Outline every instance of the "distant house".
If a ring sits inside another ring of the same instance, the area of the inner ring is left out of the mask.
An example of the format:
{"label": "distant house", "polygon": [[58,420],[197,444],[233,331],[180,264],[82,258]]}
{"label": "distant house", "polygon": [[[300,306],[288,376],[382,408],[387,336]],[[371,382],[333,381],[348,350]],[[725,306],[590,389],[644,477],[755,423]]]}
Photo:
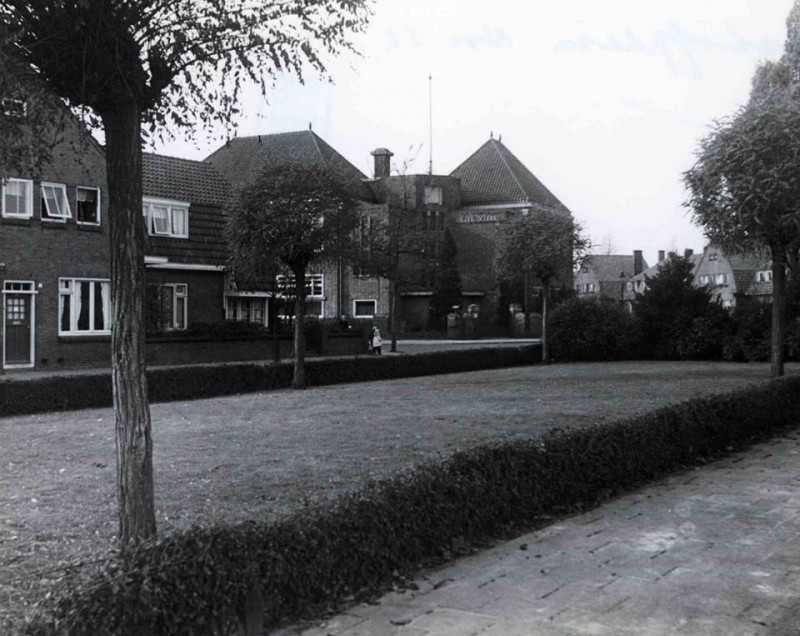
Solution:
{"label": "distant house", "polygon": [[771,270],[763,255],[755,254],[727,254],[715,245],[707,245],[697,263],[694,272],[696,285],[708,287],[714,296],[725,308],[743,307],[755,302],[763,301],[770,296],[772,291]]}
{"label": "distant house", "polygon": [[[660,267],[667,257],[674,255],[674,252],[667,253],[665,250],[658,250],[658,261],[654,266],[645,269],[632,278],[626,283],[624,298],[626,306],[630,311],[636,295],[644,293],[648,285],[647,281],[657,275]],[[692,249],[686,249],[683,254],[684,258],[689,259],[695,269],[695,281],[697,280],[696,275],[696,268],[701,256],[696,254]]]}
{"label": "distant house", "polygon": [[576,294],[580,298],[605,298],[622,302],[625,298],[626,289],[633,278],[641,274],[647,267],[640,250],[635,250],[632,255],[590,255],[585,258],[574,280]]}

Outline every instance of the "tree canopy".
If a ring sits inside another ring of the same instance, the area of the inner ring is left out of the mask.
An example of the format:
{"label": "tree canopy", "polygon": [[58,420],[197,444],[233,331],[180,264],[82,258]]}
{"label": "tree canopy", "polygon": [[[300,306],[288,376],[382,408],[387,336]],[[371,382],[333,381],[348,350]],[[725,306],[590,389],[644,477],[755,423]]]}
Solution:
{"label": "tree canopy", "polygon": [[533,212],[525,216],[516,217],[502,226],[497,263],[498,278],[501,283],[514,284],[530,276],[537,278],[542,282],[542,360],[548,361],[547,324],[547,303],[551,281],[557,280],[563,283],[571,283],[573,267],[584,257],[590,241],[583,233],[581,226],[568,215],[545,212]]}
{"label": "tree canopy", "polygon": [[764,249],[769,251],[773,270],[772,352],[772,376],[783,375],[784,306],[786,261],[795,261],[800,242],[800,173],[797,166],[800,155],[800,63],[800,1],[795,3],[787,21],[787,37],[784,55],[776,62],[763,63],[754,74],[749,102],[732,116],[715,123],[711,131],[699,144],[696,163],[683,177],[690,195],[686,204],[692,210],[694,221],[703,226],[709,239],[732,253]]}
{"label": "tree canopy", "polygon": [[232,268],[238,282],[248,285],[269,285],[269,277],[282,269],[289,272],[294,281],[295,313],[295,361],[294,388],[305,388],[304,364],[305,346],[303,327],[305,308],[305,279],[309,265],[355,258],[355,231],[359,223],[358,202],[349,183],[331,167],[322,162],[309,164],[286,161],[266,165],[254,182],[243,187],[229,210],[226,236],[230,247]]}

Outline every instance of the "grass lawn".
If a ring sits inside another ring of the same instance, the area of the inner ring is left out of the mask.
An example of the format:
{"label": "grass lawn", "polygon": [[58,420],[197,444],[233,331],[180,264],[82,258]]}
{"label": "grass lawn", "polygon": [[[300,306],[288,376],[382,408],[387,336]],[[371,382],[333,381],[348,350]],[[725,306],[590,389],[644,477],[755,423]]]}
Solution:
{"label": "grass lawn", "polygon": [[[159,531],[163,534],[195,524],[276,518],[315,500],[331,496],[428,459],[491,440],[522,438],[538,435],[549,429],[613,420],[704,394],[721,392],[768,380],[768,365],[694,362],[626,362],[538,366],[316,388],[296,392],[291,390],[152,405],[156,498]],[[111,408],[0,419],[0,633],[7,620],[25,615],[28,603],[42,593],[49,579],[59,577],[64,565],[80,559],[92,560],[113,545],[116,528],[114,421]],[[799,373],[800,367],[789,365],[788,373]]]}

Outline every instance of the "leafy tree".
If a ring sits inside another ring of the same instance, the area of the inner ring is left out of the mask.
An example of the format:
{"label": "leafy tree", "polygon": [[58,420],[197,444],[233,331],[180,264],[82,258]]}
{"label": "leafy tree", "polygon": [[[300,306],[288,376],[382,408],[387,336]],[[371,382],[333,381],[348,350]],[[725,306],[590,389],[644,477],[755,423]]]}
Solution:
{"label": "leafy tree", "polygon": [[[117,485],[121,546],[155,535],[156,528],[153,498],[151,429],[144,361],[144,252],[145,230],[141,212],[143,124],[146,136],[182,129],[193,135],[196,122],[208,127],[219,121],[229,124],[237,111],[243,82],[248,79],[266,86],[264,81],[288,70],[301,78],[306,71],[325,73],[324,55],[350,49],[349,36],[365,27],[368,15],[366,0],[287,0],[283,1],[213,0],[0,0],[0,94],[6,95],[9,88],[19,89],[26,97],[53,93],[70,107],[80,109],[87,121],[101,129],[105,135],[111,243],[112,335],[112,365],[118,458]],[[47,118],[46,109],[32,110],[30,120]],[[13,153],[3,153],[3,160],[13,159]]]}
{"label": "leafy tree", "polygon": [[686,205],[692,209],[694,220],[705,228],[706,236],[731,252],[767,249],[772,260],[773,288],[773,308],[771,320],[771,376],[776,377],[784,373],[784,350],[786,274],[787,261],[795,260],[800,239],[797,204],[800,199],[800,171],[797,166],[800,153],[800,103],[797,78],[800,71],[800,38],[799,27],[800,3],[796,2],[788,19],[788,36],[784,55],[779,61],[762,64],[754,75],[749,102],[733,116],[715,124],[710,134],[700,141],[696,164],[683,176],[690,195]]}
{"label": "leafy tree", "polygon": [[305,388],[305,343],[304,324],[306,293],[306,276],[310,264],[318,264],[352,257],[354,231],[358,224],[357,201],[346,181],[325,163],[304,164],[288,161],[266,166],[255,180],[243,188],[229,212],[226,233],[237,277],[244,282],[265,281],[265,275],[283,266],[289,270],[294,280],[293,291],[295,302],[294,350],[295,362],[292,386],[296,389]]}
{"label": "leafy tree", "polygon": [[546,363],[549,359],[547,335],[548,299],[551,286],[556,280],[562,283],[571,280],[573,267],[583,258],[590,243],[582,229],[570,216],[548,212],[533,212],[526,216],[516,217],[502,226],[497,263],[498,279],[512,285],[522,280],[527,284],[530,277],[539,279],[542,286],[542,361]]}
{"label": "leafy tree", "polygon": [[716,302],[708,288],[694,286],[693,265],[690,260],[673,254],[660,264],[657,275],[647,278],[647,286],[644,292],[636,294],[633,303],[633,311],[641,326],[643,351],[646,356],[661,359],[704,359],[720,357],[729,322],[727,312]]}
{"label": "leafy tree", "polygon": [[447,314],[451,312],[453,307],[462,304],[462,288],[457,259],[457,247],[450,231],[446,229],[440,245],[439,255],[436,262],[430,306],[430,320],[433,326],[443,327]]}

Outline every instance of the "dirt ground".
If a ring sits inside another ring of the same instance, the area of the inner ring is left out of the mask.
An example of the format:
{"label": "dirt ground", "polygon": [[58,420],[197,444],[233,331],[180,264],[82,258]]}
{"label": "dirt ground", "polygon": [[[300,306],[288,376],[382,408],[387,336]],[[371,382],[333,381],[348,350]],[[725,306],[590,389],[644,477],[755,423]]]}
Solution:
{"label": "dirt ground", "polygon": [[[276,518],[309,502],[328,497],[428,459],[487,441],[534,437],[549,429],[613,420],[704,394],[720,392],[768,380],[769,368],[763,364],[626,362],[537,366],[317,388],[300,391],[285,390],[152,406],[157,516],[161,535],[195,524]],[[4,622],[27,614],[29,603],[45,591],[48,580],[59,576],[65,564],[94,558],[113,545],[116,529],[114,420],[110,408],[0,419],[0,633],[5,633]],[[799,373],[800,368],[791,364],[788,373]]]}

